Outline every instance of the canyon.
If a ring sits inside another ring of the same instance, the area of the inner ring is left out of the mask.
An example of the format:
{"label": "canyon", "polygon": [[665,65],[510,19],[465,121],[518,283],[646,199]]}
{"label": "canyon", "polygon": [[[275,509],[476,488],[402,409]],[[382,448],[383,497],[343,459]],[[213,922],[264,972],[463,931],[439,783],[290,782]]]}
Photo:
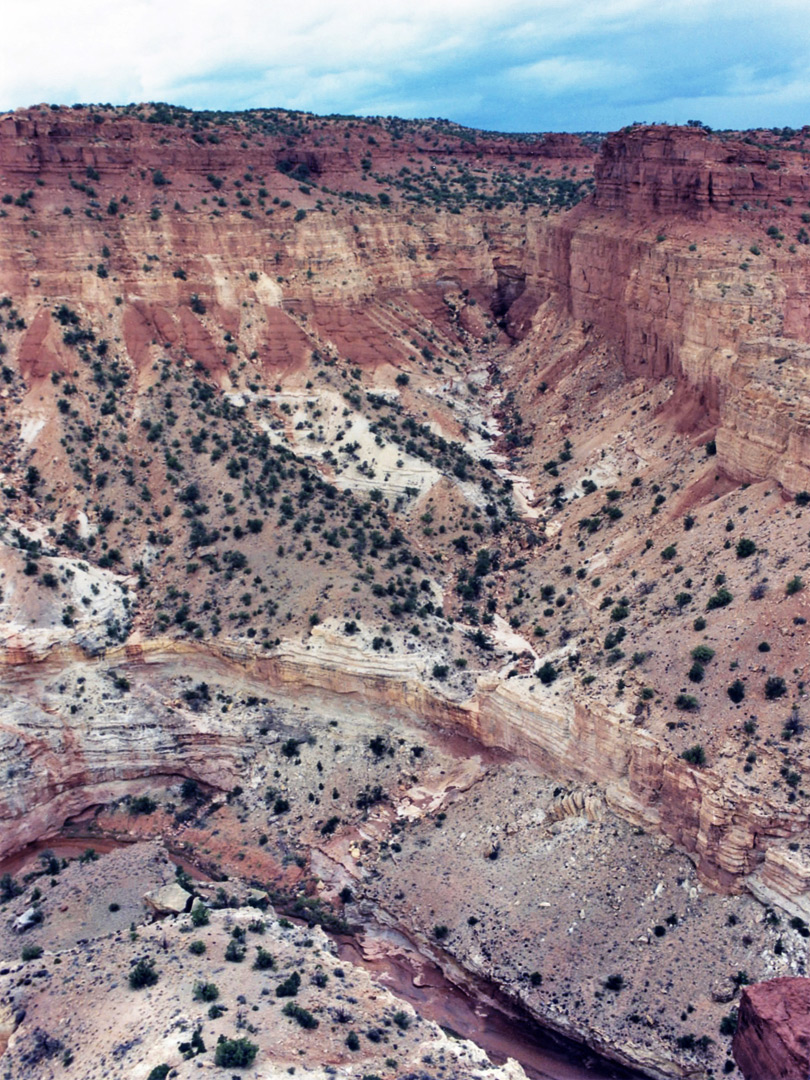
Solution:
{"label": "canyon", "polygon": [[[35,108],[0,116],[1,478],[0,655],[2,662],[0,858],[60,835],[67,821],[91,814],[99,835],[166,838],[222,874],[310,897],[406,936],[454,983],[480,979],[544,1024],[647,1076],[708,1076],[732,1070],[730,1005],[746,981],[805,976],[810,860],[804,743],[808,470],[808,131],[724,133],[644,125],[606,136],[497,136],[438,121],[320,117],[274,110],[206,115],[166,106]],[[348,747],[309,761],[337,722],[352,733]],[[504,888],[520,912],[475,913]],[[184,816],[176,808],[184,780],[205,797]],[[748,1077],[764,1068],[750,1048],[736,1058]],[[740,1021],[756,1028],[754,991],[740,1005]],[[593,861],[588,893],[577,897],[584,857]],[[560,895],[537,900],[553,869]],[[132,800],[147,793],[152,811],[131,814]],[[6,1055],[32,1035],[22,1022]],[[468,902],[473,923],[453,925]]]}

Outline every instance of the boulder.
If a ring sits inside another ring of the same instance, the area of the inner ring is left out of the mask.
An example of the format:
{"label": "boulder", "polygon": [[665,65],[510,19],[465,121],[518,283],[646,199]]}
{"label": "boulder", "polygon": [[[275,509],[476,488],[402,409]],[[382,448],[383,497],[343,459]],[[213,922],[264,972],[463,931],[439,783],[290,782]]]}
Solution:
{"label": "boulder", "polygon": [[155,913],[159,915],[184,913],[189,909],[193,896],[178,883],[174,882],[146,893],[143,898],[147,904]]}
{"label": "boulder", "polygon": [[784,977],[746,986],[741,995],[738,1027],[733,1042],[734,1058],[746,1080],[805,1080],[810,1074],[810,978]]}
{"label": "boulder", "polygon": [[42,921],[42,917],[38,907],[31,906],[15,919],[14,928],[18,933],[22,933]]}

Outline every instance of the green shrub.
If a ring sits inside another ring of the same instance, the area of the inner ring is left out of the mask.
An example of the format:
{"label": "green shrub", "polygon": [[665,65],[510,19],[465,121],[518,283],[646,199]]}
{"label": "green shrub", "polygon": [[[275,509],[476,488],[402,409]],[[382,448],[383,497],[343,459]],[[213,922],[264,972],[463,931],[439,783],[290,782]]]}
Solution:
{"label": "green shrub", "polygon": [[554,666],[550,661],[546,661],[537,671],[537,676],[544,685],[549,685],[555,681],[558,676],[558,672]]}
{"label": "green shrub", "polygon": [[698,766],[704,766],[706,759],[704,748],[700,744],[696,744],[691,747],[686,749],[681,753],[680,757],[691,764]]}
{"label": "green shrub", "polygon": [[295,1002],[289,1001],[285,1005],[282,1011],[287,1016],[295,1020],[303,1029],[316,1029],[319,1025],[319,1021],[312,1013]]}
{"label": "green shrub", "polygon": [[193,995],[194,1001],[212,1002],[218,999],[219,995],[219,988],[212,982],[199,982],[194,985]]}
{"label": "green shrub", "polygon": [[200,904],[192,909],[191,914],[191,921],[194,927],[201,927],[209,924],[210,918],[208,908]]}
{"label": "green shrub", "polygon": [[727,694],[733,703],[738,704],[745,698],[745,687],[741,680],[737,679],[727,688]]}
{"label": "green shrub", "polygon": [[769,700],[775,700],[785,695],[787,688],[785,681],[781,676],[770,676],[766,681],[764,689],[765,697]]}
{"label": "green shrub", "polygon": [[706,625],[706,620],[701,615],[694,620],[693,629],[699,632],[705,629]]}
{"label": "green shrub", "polygon": [[130,970],[128,976],[129,987],[134,990],[139,990],[156,984],[160,974],[154,970],[154,960],[141,958]]}
{"label": "green shrub", "polygon": [[670,545],[661,550],[661,556],[662,560],[666,561],[670,561],[675,557],[677,553],[677,549],[676,545]]}
{"label": "green shrub", "polygon": [[224,956],[225,960],[236,963],[240,963],[244,960],[246,949],[240,942],[235,939],[231,939],[226,947]]}
{"label": "green shrub", "polygon": [[301,978],[298,972],[293,972],[290,976],[276,987],[276,996],[281,997],[292,997],[296,996],[301,984]]}
{"label": "green shrub", "polygon": [[741,538],[736,545],[736,551],[737,557],[741,559],[753,555],[757,549],[755,542],[753,540],[746,538]]}
{"label": "green shrub", "polygon": [[22,888],[9,873],[4,873],[0,878],[0,903],[4,903],[14,898],[22,893]]}
{"label": "green shrub", "polygon": [[147,1080],[165,1080],[170,1071],[170,1066],[167,1064],[159,1064],[152,1069],[148,1075]]}
{"label": "green shrub", "polygon": [[679,693],[674,701],[676,708],[682,711],[696,711],[698,708],[698,702],[696,698],[690,695],[683,693]]}
{"label": "green shrub", "polygon": [[352,1031],[348,1035],[345,1041],[347,1048],[353,1051],[356,1051],[360,1049],[360,1043],[359,1038],[356,1032]]}
{"label": "green shrub", "polygon": [[433,930],[434,936],[438,940],[445,940],[449,934],[449,928],[445,925],[436,925]]}
{"label": "green shrub", "polygon": [[795,496],[795,503],[800,506],[805,506],[810,504],[810,492],[804,490],[799,492]]}
{"label": "green shrub", "polygon": [[30,944],[24,946],[21,953],[21,959],[26,962],[32,960],[38,959],[43,955],[43,946]]}
{"label": "green shrub", "polygon": [[738,1011],[735,1007],[732,1011],[721,1019],[719,1029],[721,1035],[732,1037],[736,1032],[738,1024]]}
{"label": "green shrub", "polygon": [[236,1039],[225,1039],[217,1044],[215,1052],[215,1064],[220,1067],[247,1068],[251,1066],[258,1052],[258,1046],[243,1037]]}
{"label": "green shrub", "polygon": [[207,947],[205,943],[201,940],[195,940],[190,943],[188,951],[193,955],[205,955]]}
{"label": "green shrub", "polygon": [[793,595],[801,591],[804,587],[803,579],[799,575],[795,575],[787,584],[785,590],[787,595]]}
{"label": "green shrub", "polygon": [[261,946],[257,947],[257,955],[252,967],[257,970],[274,970],[276,965],[275,957]]}
{"label": "green shrub", "polygon": [[706,607],[707,611],[718,609],[726,606],[732,602],[733,596],[728,589],[720,587],[717,592],[709,598]]}
{"label": "green shrub", "polygon": [[687,673],[689,680],[695,683],[699,683],[703,680],[705,672],[703,665],[696,661]]}
{"label": "green shrub", "polygon": [[156,802],[146,795],[133,797],[130,801],[129,806],[130,812],[135,815],[148,815],[154,812],[157,808]]}
{"label": "green shrub", "polygon": [[691,656],[693,660],[703,663],[707,663],[713,659],[715,652],[709,646],[701,644],[692,649]]}
{"label": "green shrub", "polygon": [[625,986],[625,980],[622,974],[610,974],[603,984],[605,989],[615,993],[618,993]]}

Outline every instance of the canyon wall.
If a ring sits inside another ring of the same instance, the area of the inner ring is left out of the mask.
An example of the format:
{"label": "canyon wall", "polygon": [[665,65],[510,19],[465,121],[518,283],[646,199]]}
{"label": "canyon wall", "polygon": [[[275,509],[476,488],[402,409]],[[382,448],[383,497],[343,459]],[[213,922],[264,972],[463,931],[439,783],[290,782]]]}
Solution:
{"label": "canyon wall", "polygon": [[[191,680],[219,671],[243,675],[294,701],[310,700],[328,710],[330,700],[358,699],[366,705],[407,715],[412,722],[459,733],[527,760],[546,775],[574,784],[596,785],[609,807],[622,817],[665,836],[694,859],[701,879],[715,890],[734,892],[744,888],[770,846],[804,828],[800,810],[780,811],[764,797],[758,801],[713,769],[699,769],[665,750],[620,707],[611,708],[601,701],[576,702],[570,684],[545,691],[534,679],[480,677],[473,697],[457,702],[426,686],[408,657],[378,658],[361,640],[355,643],[318,626],[309,645],[286,642],[273,657],[263,657],[234,643],[215,648],[155,639],[109,651],[105,659],[85,666],[99,680],[116,664],[139,690],[134,706],[121,710],[99,702],[96,717],[73,718],[67,706],[44,713],[27,703],[21,687],[52,669],[55,680],[60,669],[58,650],[46,662],[24,653],[6,657],[9,691],[20,700],[15,712],[4,717],[0,766],[12,773],[0,800],[0,820],[4,821],[0,859],[31,840],[57,832],[66,818],[88,806],[138,790],[133,780],[190,777],[225,790],[237,780],[245,744],[237,727],[220,713],[193,713],[180,701],[164,701],[149,687],[163,680],[166,671],[185,667]],[[753,891],[767,887],[766,902],[790,907],[796,903],[797,883],[774,854],[759,874]]]}
{"label": "canyon wall", "polygon": [[[26,397],[22,410],[45,451],[58,452],[48,384],[76,362],[50,312],[63,301],[79,308],[121,342],[141,388],[166,346],[228,389],[226,353],[211,323],[255,352],[268,380],[305,368],[312,351],[338,355],[367,370],[413,359],[415,326],[454,346],[461,340],[518,342],[528,348],[543,335],[576,327],[581,357],[603,347],[626,378],[675,382],[664,420],[697,437],[716,437],[718,470],[740,481],[771,478],[790,493],[810,488],[807,246],[790,251],[808,186],[801,155],[786,152],[780,157],[751,143],[684,129],[636,129],[608,138],[596,167],[597,193],[566,213],[474,207],[456,215],[420,205],[392,210],[379,202],[343,202],[328,213],[310,191],[305,206],[267,207],[273,213],[230,213],[225,222],[197,205],[219,191],[210,176],[272,170],[277,198],[301,192],[298,164],[324,184],[369,186],[361,155],[373,152],[376,169],[392,169],[406,159],[392,136],[336,133],[246,141],[228,129],[215,142],[122,118],[10,116],[0,121],[0,182],[10,192],[33,184],[30,208],[3,221],[0,282],[27,320],[17,354]],[[234,648],[238,661],[275,685],[361,695],[524,756],[552,775],[599,785],[615,810],[668,836],[696,859],[704,880],[719,888],[734,889],[758,866],[765,846],[803,826],[799,811],[777,811],[709,769],[698,770],[662,748],[622,708],[559,689],[549,694],[534,681],[483,676],[470,700],[445,701],[408,671],[389,671],[377,655],[365,662],[347,646],[323,639],[311,657],[287,641],[267,660]],[[8,768],[20,757],[29,762],[6,793],[4,840],[9,851],[86,803],[110,797],[134,776],[192,774],[224,788],[232,780],[236,731],[199,729],[200,717],[159,708],[136,738],[128,721],[101,731],[63,717],[13,715],[6,730]],[[568,156],[583,168],[591,153],[579,140],[495,141],[452,149],[471,161],[525,157],[531,166]],[[37,666],[24,640],[7,639],[4,661]],[[421,135],[408,152],[451,156],[451,151]],[[128,660],[159,654],[165,644],[145,642]],[[98,173],[96,199],[81,190],[90,169]],[[109,249],[105,277],[96,272],[102,244]],[[126,215],[104,208],[127,194]],[[551,349],[539,358],[540,367],[560,360]],[[195,296],[204,302],[207,320],[192,309]],[[780,890],[775,864],[767,886]]]}

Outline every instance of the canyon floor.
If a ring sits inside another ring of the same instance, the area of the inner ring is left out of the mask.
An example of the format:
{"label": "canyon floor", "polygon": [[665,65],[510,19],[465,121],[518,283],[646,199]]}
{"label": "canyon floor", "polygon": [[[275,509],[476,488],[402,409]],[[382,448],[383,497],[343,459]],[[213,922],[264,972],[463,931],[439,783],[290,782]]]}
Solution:
{"label": "canyon floor", "polygon": [[[275,1075],[268,1067],[335,1065],[341,1075],[406,1076],[406,1059],[421,1075],[446,1075],[419,1064],[425,1054],[449,1053],[454,1045],[423,1025],[413,1045],[366,1046],[362,1066],[340,1042],[347,1034],[333,1023],[329,1040],[302,1034],[293,1019],[262,1024],[249,1011],[274,982],[223,959],[232,925],[252,922],[263,913],[245,905],[251,887],[267,891],[277,910],[266,919],[273,936],[246,940],[286,956],[271,977],[278,982],[301,958],[319,957],[331,974],[336,948],[316,929],[312,952],[294,952],[310,934],[305,927],[278,931],[278,911],[357,939],[357,955],[373,966],[406,961],[414,986],[430,985],[436,969],[486,1011],[486,1003],[521,1006],[546,1024],[652,1076],[720,1073],[730,1056],[730,1017],[745,981],[805,972],[806,941],[789,920],[745,895],[718,896],[698,882],[693,864],[670,843],[611,814],[597,788],[562,787],[519,760],[450,732],[443,734],[400,709],[370,709],[353,695],[301,695],[295,703],[223,665],[199,667],[167,656],[150,667],[115,665],[131,686],[110,703],[110,666],[101,660],[74,666],[70,683],[47,683],[43,691],[81,702],[84,709],[124,711],[141,728],[156,700],[177,701],[204,681],[209,695],[200,713],[224,715],[240,734],[240,782],[224,795],[191,783],[143,781],[122,799],[90,810],[68,826],[78,852],[118,839],[122,849],[48,874],[41,851],[11,868],[20,884],[32,869],[37,876],[3,906],[3,1008],[27,1014],[4,1058],[7,1076],[25,1077],[45,1033],[61,1047],[37,1060],[42,1076],[58,1075],[65,1050],[75,1058],[71,1074],[145,1076],[162,1061],[192,1076],[178,1047],[201,1020],[208,1057],[195,1058],[193,1067],[209,1061],[219,1033],[240,1038],[251,1021],[262,1052],[255,1076]],[[186,915],[155,922],[143,894],[175,878],[167,847],[184,867],[203,867],[211,884],[198,886],[206,902],[225,905],[212,913],[204,958],[188,956],[188,941],[199,936]],[[385,1026],[383,1007],[368,1004],[374,995],[392,1011],[404,1007],[349,962],[357,1023]],[[231,1010],[213,1024],[189,1002],[196,981],[216,982]],[[158,992],[129,990],[126,976],[133,962],[146,956],[166,971]],[[314,990],[300,998],[325,1029],[338,1005],[334,995]],[[33,903],[42,921],[20,933],[14,923]],[[45,952],[21,964],[21,949],[35,945]],[[451,1061],[445,1074],[462,1076],[467,1065]],[[239,990],[248,1002],[240,1011],[233,1000]],[[66,1007],[70,1001],[89,1002],[76,1013]]]}

